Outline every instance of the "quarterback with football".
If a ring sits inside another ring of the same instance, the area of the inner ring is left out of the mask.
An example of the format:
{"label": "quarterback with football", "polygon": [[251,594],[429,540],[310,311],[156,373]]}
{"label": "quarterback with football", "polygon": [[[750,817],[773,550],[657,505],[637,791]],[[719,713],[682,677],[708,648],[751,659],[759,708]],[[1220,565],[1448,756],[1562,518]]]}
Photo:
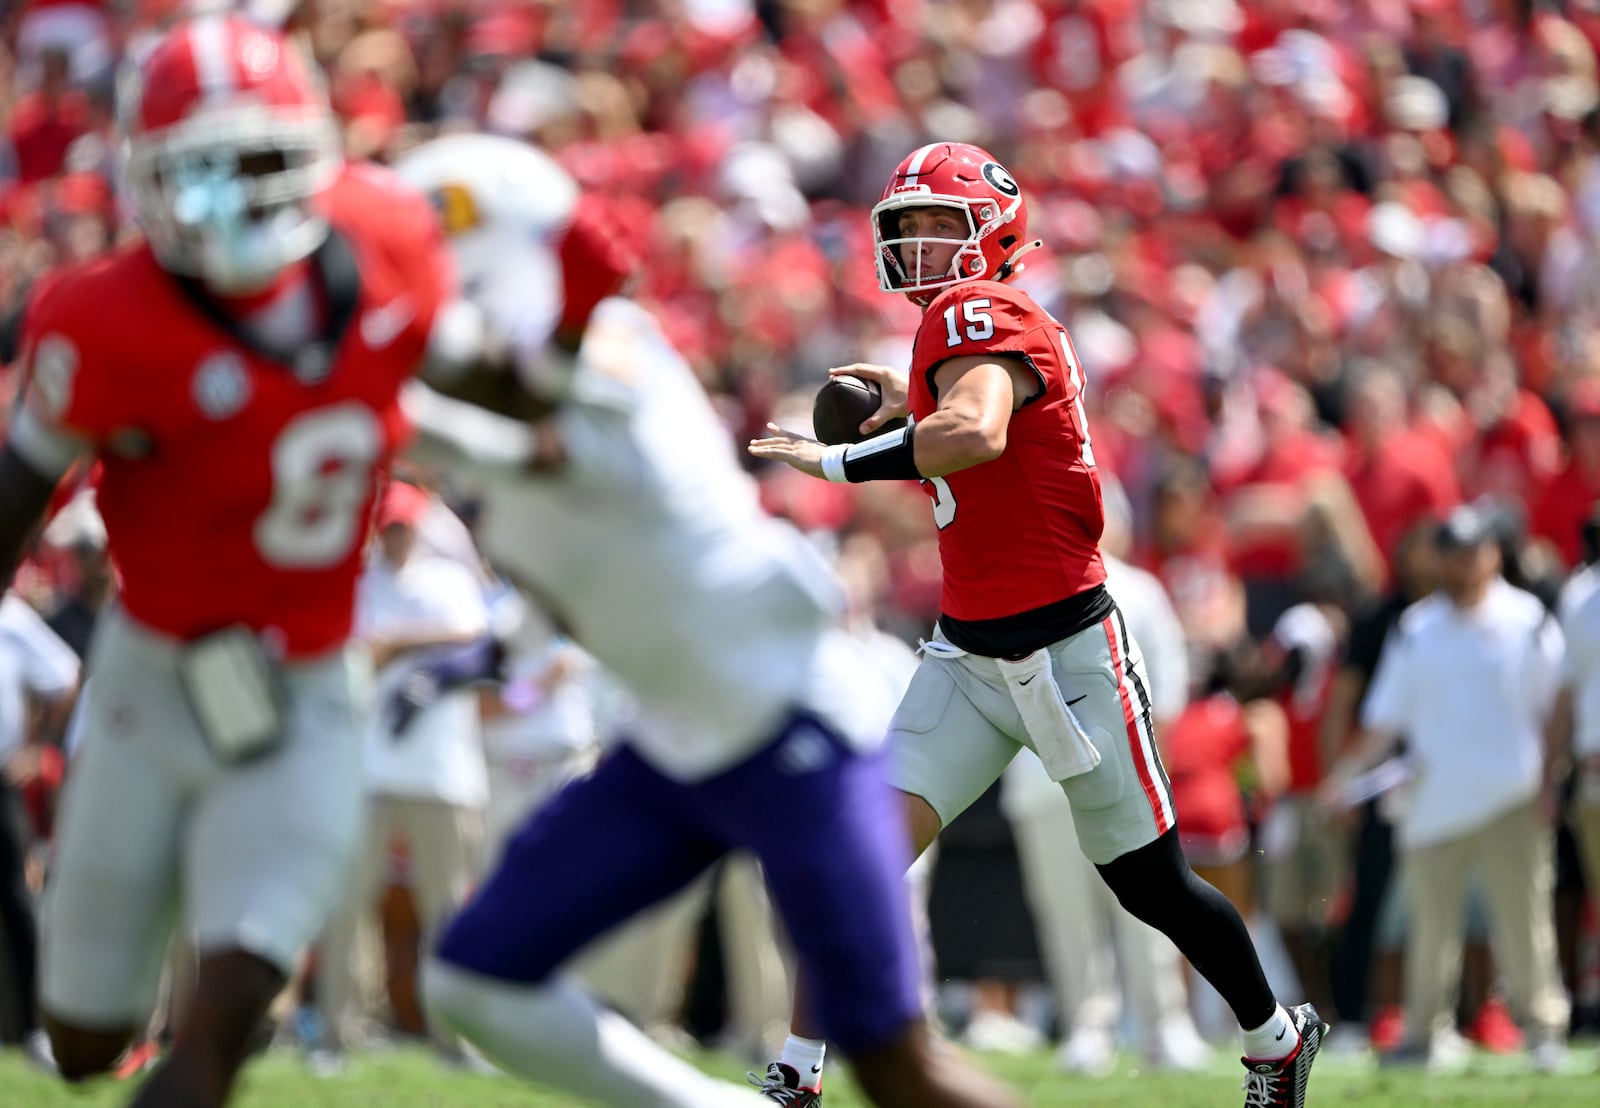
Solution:
{"label": "quarterback with football", "polygon": [[347,643],[374,497],[407,426],[398,400],[403,381],[429,357],[435,320],[453,289],[452,265],[426,201],[383,170],[342,164],[335,122],[316,74],[284,39],[237,16],[212,15],[179,24],[156,44],[119,98],[127,190],[145,236],[103,257],[56,271],[34,290],[24,321],[23,388],[0,458],[0,581],[7,582],[59,479],[82,457],[102,464],[98,500],[122,583],[120,603],[102,618],[89,662],[94,684],[66,791],[42,920],[41,1004],[61,1074],[73,1081],[110,1069],[151,1012],[176,911],[200,955],[196,991],[171,1053],[133,1098],[139,1108],[210,1108],[226,1102],[255,1027],[334,903],[361,829],[361,745],[371,668]]}
{"label": "quarterback with football", "polygon": [[[644,308],[618,293],[632,266],[604,212],[544,153],[502,138],[452,135],[412,151],[395,169],[437,200],[468,293],[501,356],[488,381],[440,382],[468,405],[416,384],[406,396],[424,451],[484,483],[479,537],[486,556],[546,602],[577,641],[634,693],[641,710],[591,776],[573,783],[510,838],[491,877],[448,928],[423,975],[427,1007],[503,1068],[620,1108],[722,1108],[765,1103],[756,1091],[712,1079],[673,1057],[559,971],[572,955],[614,926],[678,891],[734,849],[755,854],[814,989],[816,1018],[852,1060],[865,1092],[878,1106],[1006,1108],[1015,1098],[931,1043],[919,1006],[917,952],[903,870],[909,859],[880,757],[891,701],[868,679],[860,641],[840,627],[843,589],[802,534],[762,512],[754,483],[692,370]],[[505,417],[532,402],[548,411],[530,420]]]}
{"label": "quarterback with football", "polygon": [[[897,416],[911,416],[906,427],[831,447],[773,426],[749,451],[832,481],[919,480],[932,501],[943,568],[941,616],[890,728],[891,780],[900,791],[915,850],[927,849],[939,831],[991,786],[1022,745],[1031,748],[1067,792],[1082,848],[1128,912],[1168,935],[1230,1004],[1244,1032],[1247,1106],[1300,1106],[1325,1026],[1309,1004],[1285,1011],[1271,992],[1241,916],[1223,896],[1193,873],[1179,847],[1168,783],[1158,756],[1142,656],[1106,586],[1098,542],[1103,526],[1102,498],[1083,398],[1085,378],[1066,330],[1012,282],[1029,250],[1026,203],[1018,184],[990,154],[969,144],[933,143],[914,151],[898,165],[871,214],[880,287],[907,296],[924,309],[909,371],[862,363],[833,370],[879,384],[884,402],[860,429],[869,434]],[[775,1066],[773,1100],[801,1104],[789,1082],[798,1069],[787,1056]],[[799,1035],[785,1052],[808,1058],[818,1045]],[[820,1100],[814,1081],[800,1087]]]}

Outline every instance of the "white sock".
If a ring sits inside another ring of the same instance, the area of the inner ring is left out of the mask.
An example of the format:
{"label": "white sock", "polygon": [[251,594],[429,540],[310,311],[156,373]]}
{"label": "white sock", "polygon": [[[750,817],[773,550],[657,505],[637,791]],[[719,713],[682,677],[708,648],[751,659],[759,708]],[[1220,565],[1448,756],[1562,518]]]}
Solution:
{"label": "white sock", "polygon": [[815,1089],[820,1087],[822,1076],[826,1046],[824,1041],[790,1035],[786,1040],[779,1061],[796,1069],[799,1076],[799,1083],[803,1088]]}
{"label": "white sock", "polygon": [[1258,1028],[1243,1030],[1244,1056],[1254,1059],[1269,1060],[1287,1057],[1295,1048],[1300,1039],[1287,1012],[1281,1005],[1277,1005],[1272,1016]]}
{"label": "white sock", "polygon": [[559,978],[538,986],[519,985],[486,977],[430,959],[422,971],[423,998],[430,1018],[441,1021],[480,1049],[491,1061],[508,1072],[618,1108],[756,1108],[769,1103],[754,1090],[715,1080],[663,1049],[620,1015],[603,1009],[572,982]]}

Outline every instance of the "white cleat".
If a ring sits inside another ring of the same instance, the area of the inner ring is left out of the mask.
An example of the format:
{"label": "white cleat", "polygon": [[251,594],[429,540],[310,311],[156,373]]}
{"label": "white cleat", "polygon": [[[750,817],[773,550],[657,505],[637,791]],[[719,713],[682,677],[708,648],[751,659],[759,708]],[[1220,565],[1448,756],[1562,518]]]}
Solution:
{"label": "white cleat", "polygon": [[1184,1015],[1169,1018],[1163,1021],[1155,1033],[1150,1058],[1151,1064],[1157,1069],[1180,1072],[1197,1072],[1208,1067],[1213,1057],[1212,1050],[1199,1034],[1192,1021]]}
{"label": "white cleat", "polygon": [[962,1042],[973,1051],[1009,1054],[1024,1054],[1038,1049],[1043,1043],[1043,1038],[1035,1028],[1005,1013],[983,1012],[973,1018],[962,1036]]}
{"label": "white cleat", "polygon": [[40,1028],[29,1033],[23,1040],[21,1045],[23,1053],[30,1065],[43,1072],[53,1075],[59,1074],[59,1070],[47,1032]]}
{"label": "white cleat", "polygon": [[1116,1068],[1116,1053],[1115,1044],[1109,1032],[1095,1028],[1085,1028],[1073,1033],[1057,1052],[1056,1059],[1058,1068],[1066,1072],[1097,1078],[1107,1077]]}

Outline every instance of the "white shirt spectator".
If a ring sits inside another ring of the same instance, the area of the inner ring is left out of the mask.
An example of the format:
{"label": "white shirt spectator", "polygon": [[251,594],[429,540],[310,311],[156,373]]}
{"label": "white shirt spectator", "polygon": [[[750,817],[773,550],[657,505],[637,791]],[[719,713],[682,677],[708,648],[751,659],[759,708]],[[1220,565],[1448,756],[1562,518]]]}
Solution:
{"label": "white shirt spectator", "polygon": [[490,581],[473,536],[465,522],[442,500],[432,497],[427,511],[417,523],[417,552],[454,561],[465,567],[479,583],[480,589],[489,589]]}
{"label": "white shirt spectator", "polygon": [[[509,662],[501,695],[508,712],[483,724],[486,751],[491,758],[503,761],[523,759],[535,762],[556,762],[596,746],[598,739],[596,715],[597,681],[596,666],[592,658],[564,639],[554,639],[542,650],[514,655]],[[552,682],[550,672],[557,665],[564,666],[561,678]]]}
{"label": "white shirt spectator", "polygon": [[0,767],[26,740],[26,691],[48,700],[58,700],[74,690],[79,678],[80,664],[76,654],[27,603],[9,592],[0,601]]}
{"label": "white shirt spectator", "polygon": [[[434,799],[461,806],[481,807],[487,799],[487,780],[475,691],[469,688],[452,690],[420,710],[399,735],[391,733],[386,708],[399,686],[419,661],[419,651],[407,651],[384,665],[377,675],[377,707],[366,745],[367,792]],[[360,582],[357,606],[357,636],[368,639],[437,635],[441,638],[486,634],[488,619],[480,584],[461,563],[417,551],[396,571],[383,557],[374,557]]]}
{"label": "white shirt spectator", "polygon": [[1600,565],[1590,564],[1582,567],[1572,574],[1561,588],[1557,602],[1557,612],[1564,630],[1568,629],[1569,622],[1573,615],[1591,596],[1600,585]]}
{"label": "white shirt spectator", "polygon": [[1362,711],[1363,727],[1407,736],[1414,772],[1414,790],[1399,828],[1402,844],[1413,849],[1468,834],[1538,795],[1543,767],[1543,725],[1550,712],[1563,670],[1565,645],[1561,629],[1536,597],[1496,578],[1481,603],[1469,611],[1459,611],[1443,593],[1430,596],[1408,609],[1387,643]]}
{"label": "white shirt spectator", "polygon": [[1590,587],[1572,605],[1562,607],[1562,627],[1567,641],[1566,676],[1573,693],[1574,728],[1573,739],[1574,758],[1581,760],[1600,754],[1600,590]]}

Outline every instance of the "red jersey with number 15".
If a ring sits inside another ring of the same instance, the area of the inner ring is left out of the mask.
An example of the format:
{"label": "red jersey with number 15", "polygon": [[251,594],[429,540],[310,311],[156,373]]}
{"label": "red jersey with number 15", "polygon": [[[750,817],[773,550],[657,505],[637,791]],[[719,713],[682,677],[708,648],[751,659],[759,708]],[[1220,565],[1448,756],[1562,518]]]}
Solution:
{"label": "red jersey with number 15", "polygon": [[311,657],[347,639],[375,494],[388,462],[408,430],[397,401],[402,383],[422,362],[435,314],[453,286],[453,271],[427,201],[384,171],[369,167],[346,168],[321,199],[332,233],[309,261],[339,333],[330,335],[321,359],[302,349],[295,365],[262,355],[159,266],[144,243],[57,273],[32,299],[25,325],[26,400],[32,415],[48,426],[83,439],[104,463],[97,499],[123,585],[121,602],[134,618],[161,633],[186,640],[241,623],[279,641],[287,657]]}
{"label": "red jersey with number 15", "polygon": [[1083,376],[1065,328],[1021,291],[994,281],[970,281],[951,286],[929,304],[916,337],[909,383],[910,410],[917,421],[927,418],[938,407],[933,378],[942,362],[969,355],[1004,355],[1021,362],[1037,375],[1042,389],[1011,415],[1003,454],[989,462],[922,482],[933,501],[943,568],[942,613],[960,620],[989,620],[1018,614],[1068,599],[1105,582],[1105,570],[1097,547],[1105,518],[1082,399]]}

